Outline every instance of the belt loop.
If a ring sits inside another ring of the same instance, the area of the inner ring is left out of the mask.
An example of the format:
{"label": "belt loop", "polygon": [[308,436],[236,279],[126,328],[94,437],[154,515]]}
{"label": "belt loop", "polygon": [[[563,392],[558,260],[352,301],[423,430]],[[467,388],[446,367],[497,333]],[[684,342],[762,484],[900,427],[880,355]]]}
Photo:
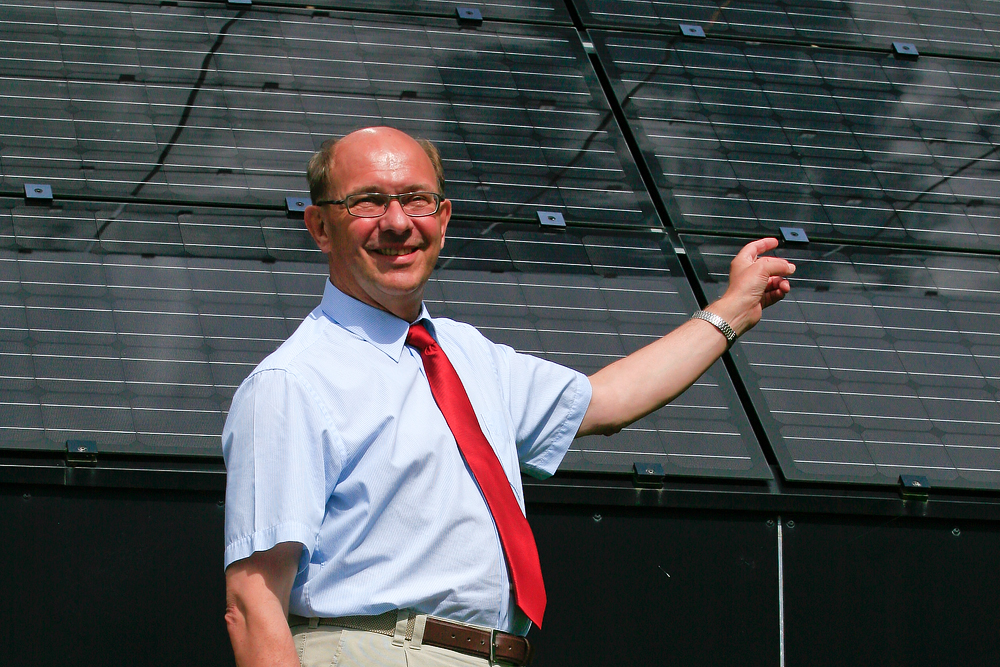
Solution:
{"label": "belt loop", "polygon": [[422,647],[424,631],[426,626],[427,618],[427,614],[416,614],[415,623],[412,637],[410,645],[410,648],[414,650],[418,650]]}
{"label": "belt loop", "polygon": [[320,619],[317,617],[310,617],[308,620],[308,626],[310,629],[314,629],[318,628]]}
{"label": "belt loop", "polygon": [[402,647],[404,644],[409,616],[409,611],[405,609],[399,609],[397,612],[397,621],[395,627],[395,632],[391,643],[396,646]]}
{"label": "belt loop", "polygon": [[495,656],[496,650],[496,637],[497,629],[491,627],[490,632],[489,664],[492,666],[496,664],[496,660]]}

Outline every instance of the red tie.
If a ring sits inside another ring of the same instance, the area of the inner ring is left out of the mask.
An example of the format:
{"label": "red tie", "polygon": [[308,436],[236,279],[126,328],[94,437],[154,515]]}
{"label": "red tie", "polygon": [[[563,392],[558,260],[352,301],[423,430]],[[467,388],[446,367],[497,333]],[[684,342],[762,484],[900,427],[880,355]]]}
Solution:
{"label": "red tie", "polygon": [[460,379],[444,352],[420,323],[410,325],[406,343],[419,350],[432,393],[456,440],[463,457],[470,468],[487,503],[498,531],[510,570],[516,603],[530,620],[540,627],[546,603],[546,597],[536,545],[529,525],[519,506],[508,479],[495,452],[483,434],[471,403]]}

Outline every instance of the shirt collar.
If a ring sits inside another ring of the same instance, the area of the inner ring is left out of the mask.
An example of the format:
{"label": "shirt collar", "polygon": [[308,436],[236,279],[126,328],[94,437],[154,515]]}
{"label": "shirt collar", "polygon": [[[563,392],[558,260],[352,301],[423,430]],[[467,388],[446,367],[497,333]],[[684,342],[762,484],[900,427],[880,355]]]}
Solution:
{"label": "shirt collar", "polygon": [[[329,319],[350,333],[375,347],[397,362],[401,356],[410,324],[390,313],[364,303],[342,292],[327,279],[321,305],[322,311]],[[434,328],[425,304],[421,303],[421,310],[416,322],[423,320],[430,333],[434,336]]]}

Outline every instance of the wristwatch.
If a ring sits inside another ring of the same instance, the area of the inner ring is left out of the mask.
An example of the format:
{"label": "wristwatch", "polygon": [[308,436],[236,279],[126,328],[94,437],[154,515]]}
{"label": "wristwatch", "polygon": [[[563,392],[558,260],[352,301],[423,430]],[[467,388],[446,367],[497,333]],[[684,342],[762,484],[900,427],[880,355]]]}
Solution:
{"label": "wristwatch", "polygon": [[727,349],[735,343],[738,337],[736,333],[726,320],[720,316],[714,313],[702,310],[698,310],[692,315],[692,319],[700,319],[708,322],[715,326],[725,337],[727,341]]}

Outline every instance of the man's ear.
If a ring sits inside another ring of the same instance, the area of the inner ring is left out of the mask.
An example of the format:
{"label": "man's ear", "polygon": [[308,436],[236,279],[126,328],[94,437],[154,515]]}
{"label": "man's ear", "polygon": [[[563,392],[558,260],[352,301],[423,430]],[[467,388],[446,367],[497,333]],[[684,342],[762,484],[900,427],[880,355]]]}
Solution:
{"label": "man's ear", "polygon": [[446,232],[452,209],[451,202],[447,199],[442,199],[439,212],[439,217],[441,228],[441,240],[440,247],[443,248],[446,236]]}
{"label": "man's ear", "polygon": [[323,210],[320,206],[310,205],[304,209],[304,219],[305,225],[310,233],[319,249],[325,254],[329,254],[331,250],[331,239],[324,223]]}

